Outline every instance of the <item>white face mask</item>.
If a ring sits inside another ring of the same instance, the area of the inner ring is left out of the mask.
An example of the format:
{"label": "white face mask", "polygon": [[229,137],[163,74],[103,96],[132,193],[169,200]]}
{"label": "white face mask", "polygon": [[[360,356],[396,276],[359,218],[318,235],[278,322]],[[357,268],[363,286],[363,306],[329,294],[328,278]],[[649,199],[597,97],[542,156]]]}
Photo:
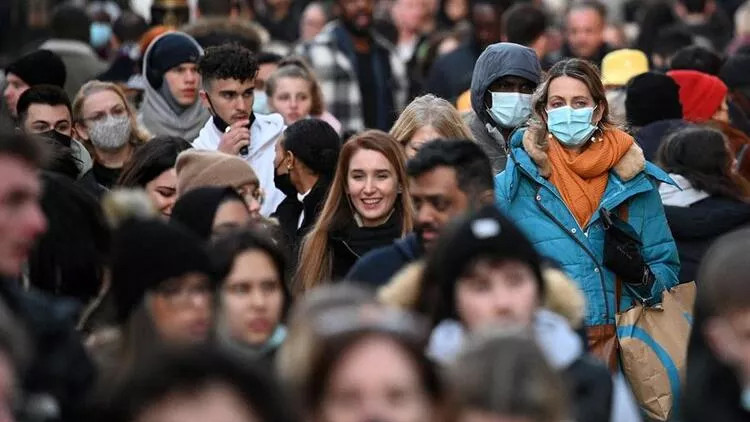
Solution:
{"label": "white face mask", "polygon": [[516,128],[527,121],[531,114],[531,95],[529,94],[498,92],[491,92],[492,100],[492,106],[488,108],[488,112],[495,122],[500,126],[504,128]]}
{"label": "white face mask", "polygon": [[109,116],[105,119],[91,123],[88,132],[91,141],[94,147],[104,150],[116,150],[124,146],[129,140],[131,133],[131,123],[128,116],[117,117]]}

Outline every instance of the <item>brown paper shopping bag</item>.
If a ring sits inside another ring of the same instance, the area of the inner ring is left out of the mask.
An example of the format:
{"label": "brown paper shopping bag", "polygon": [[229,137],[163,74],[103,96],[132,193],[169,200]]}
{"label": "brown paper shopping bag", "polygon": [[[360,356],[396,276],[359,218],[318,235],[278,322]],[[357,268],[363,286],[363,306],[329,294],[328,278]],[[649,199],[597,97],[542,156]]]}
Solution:
{"label": "brown paper shopping bag", "polygon": [[668,421],[672,408],[678,404],[681,383],[684,379],[687,346],[692,325],[692,315],[695,296],[695,282],[678,285],[673,289],[664,292],[661,304],[650,308],[640,304],[617,315],[617,336],[619,341],[622,370],[629,382],[639,404],[648,417],[658,421]]}

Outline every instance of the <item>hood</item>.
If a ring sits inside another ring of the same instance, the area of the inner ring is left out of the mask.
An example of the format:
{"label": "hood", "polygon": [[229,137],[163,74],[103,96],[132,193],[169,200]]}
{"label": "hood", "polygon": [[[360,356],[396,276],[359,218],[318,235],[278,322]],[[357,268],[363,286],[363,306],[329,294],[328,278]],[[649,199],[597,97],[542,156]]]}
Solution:
{"label": "hood", "polygon": [[[537,344],[550,365],[557,369],[565,369],[585,353],[582,340],[570,327],[565,318],[551,311],[544,309],[539,309],[534,316],[533,329],[532,333]],[[460,352],[466,337],[466,331],[462,324],[455,320],[444,320],[434,328],[431,334],[426,354],[438,362],[445,364],[452,363]]]}
{"label": "hood", "polygon": [[204,109],[199,100],[183,111],[180,115],[176,115],[165,98],[160,94],[159,90],[155,89],[148,80],[147,71],[154,46],[159,39],[169,34],[183,36],[196,45],[200,53],[203,54],[203,50],[193,38],[183,32],[168,32],[158,37],[149,45],[143,57],[142,77],[145,95],[139,115],[139,122],[153,134],[157,136],[163,135],[180,136],[189,141],[195,138],[203,125],[210,116],[208,110]]}
{"label": "hood", "polygon": [[527,47],[512,43],[498,43],[489,46],[479,57],[474,68],[471,84],[471,104],[474,111],[485,124],[492,122],[484,104],[484,97],[490,85],[499,78],[506,76],[515,76],[524,78],[538,84],[541,78],[541,67],[535,51]]}
{"label": "hood", "polygon": [[564,369],[568,367],[584,353],[584,349],[582,340],[570,326],[565,318],[551,311],[545,309],[541,309],[535,314],[534,325],[534,335],[536,342],[550,365],[557,369]]}
{"label": "hood", "polygon": [[670,176],[677,186],[663,183],[659,186],[659,191],[664,206],[688,207],[710,196],[707,192],[695,189],[687,179],[678,174],[670,173]]}

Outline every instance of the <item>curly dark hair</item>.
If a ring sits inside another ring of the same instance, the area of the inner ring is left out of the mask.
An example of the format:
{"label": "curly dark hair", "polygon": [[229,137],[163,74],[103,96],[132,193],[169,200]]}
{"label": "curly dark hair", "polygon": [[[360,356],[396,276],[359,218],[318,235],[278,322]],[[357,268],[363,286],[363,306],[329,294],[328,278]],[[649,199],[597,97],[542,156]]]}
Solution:
{"label": "curly dark hair", "polygon": [[204,83],[210,84],[213,81],[219,79],[234,79],[244,82],[255,78],[259,67],[255,55],[248,49],[237,44],[226,44],[207,48],[204,55],[198,60],[198,70],[202,77]]}

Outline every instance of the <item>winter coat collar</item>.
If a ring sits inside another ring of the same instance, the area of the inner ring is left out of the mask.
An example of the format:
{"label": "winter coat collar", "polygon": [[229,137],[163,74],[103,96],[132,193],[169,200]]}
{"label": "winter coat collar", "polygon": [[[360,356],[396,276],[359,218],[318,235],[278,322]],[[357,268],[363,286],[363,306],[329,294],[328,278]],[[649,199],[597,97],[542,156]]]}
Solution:
{"label": "winter coat collar", "polygon": [[[547,131],[529,128],[523,135],[522,140],[522,146],[537,167],[539,173],[542,177],[546,178],[550,177],[551,169],[548,157],[548,139],[545,132]],[[615,166],[612,170],[625,182],[632,180],[637,175],[645,170],[646,164],[642,149],[634,142],[631,147]]]}
{"label": "winter coat collar", "polygon": [[[570,327],[563,317],[551,311],[542,308],[537,311],[534,317],[532,332],[537,344],[550,365],[559,370],[564,370],[584,354],[582,340]],[[436,326],[430,337],[427,353],[430,357],[441,363],[448,364],[455,360],[463,345],[466,335],[465,327],[457,320],[445,320]]]}
{"label": "winter coat collar", "polygon": [[[654,189],[659,183],[676,184],[664,171],[642,157],[642,151],[629,151],[617,166],[610,173],[610,178],[600,205],[601,207],[611,210],[633,196]],[[510,199],[515,196],[519,186],[522,182],[519,178],[527,178],[537,184],[556,190],[545,177],[543,172],[550,167],[545,163],[546,157],[546,149],[543,145],[545,141],[539,142],[533,135],[529,135],[528,142],[533,141],[529,147],[531,153],[526,151],[524,144],[524,139],[529,128],[520,128],[511,137],[508,163],[504,172],[507,184],[497,189],[508,189],[507,195]],[[589,225],[597,221],[599,217],[597,212],[589,222]],[[542,130],[543,137],[547,132]]]}
{"label": "winter coat collar", "polygon": [[659,191],[663,204],[667,206],[688,207],[711,196],[706,192],[693,187],[689,180],[678,174],[670,174],[670,177],[676,182],[676,186],[667,184],[660,185]]}

